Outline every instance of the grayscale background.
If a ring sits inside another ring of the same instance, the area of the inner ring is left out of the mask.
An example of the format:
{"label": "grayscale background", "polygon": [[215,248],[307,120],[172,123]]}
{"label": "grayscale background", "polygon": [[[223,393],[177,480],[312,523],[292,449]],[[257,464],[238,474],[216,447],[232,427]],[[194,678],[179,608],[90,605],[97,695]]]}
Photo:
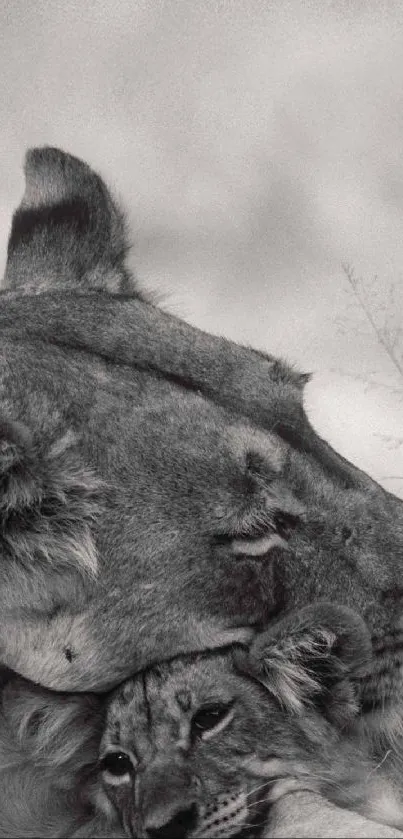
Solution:
{"label": "grayscale background", "polygon": [[383,0],[326,1],[188,0],[62,0],[13,0],[0,6],[0,156],[1,255],[4,263],[11,214],[23,191],[21,162],[27,145],[54,144],[82,157],[100,171],[125,204],[133,237],[131,261],[142,284],[161,293],[165,306],[198,326],[283,356],[314,375],[306,393],[306,405],[317,429],[347,456],[403,498],[403,3]]}

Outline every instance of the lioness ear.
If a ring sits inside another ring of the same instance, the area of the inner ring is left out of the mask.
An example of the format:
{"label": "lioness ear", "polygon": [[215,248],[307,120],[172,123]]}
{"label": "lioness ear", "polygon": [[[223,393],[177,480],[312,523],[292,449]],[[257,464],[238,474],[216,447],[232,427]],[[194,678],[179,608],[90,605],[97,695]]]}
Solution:
{"label": "lioness ear", "polygon": [[371,657],[371,640],[365,624],[358,614],[345,607],[323,602],[303,609],[286,617],[256,637],[249,650],[236,654],[236,663],[239,668],[263,684],[281,703],[289,712],[300,713],[308,706],[317,706],[334,724],[345,725],[358,711],[357,696],[352,675],[357,675]]}
{"label": "lioness ear", "polygon": [[26,182],[23,200],[13,217],[4,284],[8,288],[33,293],[59,288],[102,289],[112,292],[134,292],[132,280],[124,265],[127,247],[123,215],[111,196],[102,179],[82,161],[55,148],[32,148],[26,154],[24,171]]}

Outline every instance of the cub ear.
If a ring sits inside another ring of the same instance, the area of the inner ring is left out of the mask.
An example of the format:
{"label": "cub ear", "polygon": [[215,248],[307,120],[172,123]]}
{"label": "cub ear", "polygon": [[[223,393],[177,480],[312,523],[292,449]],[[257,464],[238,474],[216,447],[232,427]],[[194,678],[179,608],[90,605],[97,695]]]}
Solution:
{"label": "cub ear", "polygon": [[358,677],[370,659],[372,650],[369,632],[362,618],[347,607],[321,602],[292,613],[256,637],[248,651],[238,651],[235,656],[236,666],[263,685],[289,712],[300,714],[308,707],[317,707],[332,723],[342,726],[351,721],[358,711],[358,699],[354,677]]}
{"label": "cub ear", "polygon": [[22,201],[13,218],[8,247],[8,257],[4,282],[4,287],[32,294],[59,288],[67,289],[78,288],[83,291],[102,289],[111,292],[134,293],[132,280],[124,265],[127,247],[123,215],[100,177],[82,161],[55,148],[30,148],[25,157],[25,191]]}

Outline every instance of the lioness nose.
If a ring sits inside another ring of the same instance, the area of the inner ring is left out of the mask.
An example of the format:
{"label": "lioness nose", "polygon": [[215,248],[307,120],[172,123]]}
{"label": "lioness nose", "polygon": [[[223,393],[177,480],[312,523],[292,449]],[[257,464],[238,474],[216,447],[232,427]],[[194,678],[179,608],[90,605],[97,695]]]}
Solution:
{"label": "lioness nose", "polygon": [[149,823],[146,827],[146,834],[149,839],[184,839],[195,826],[197,821],[197,806],[193,804],[186,809],[181,809],[166,823],[157,827]]}

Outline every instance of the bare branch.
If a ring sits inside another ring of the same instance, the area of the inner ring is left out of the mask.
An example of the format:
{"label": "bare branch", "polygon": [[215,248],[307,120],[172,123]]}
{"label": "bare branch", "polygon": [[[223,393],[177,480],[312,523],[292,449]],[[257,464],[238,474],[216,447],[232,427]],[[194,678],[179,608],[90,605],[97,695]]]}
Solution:
{"label": "bare branch", "polygon": [[[378,341],[383,348],[393,365],[403,380],[403,355],[398,354],[398,346],[402,332],[402,326],[394,326],[391,322],[391,318],[395,313],[394,292],[393,288],[389,293],[388,306],[384,305],[385,317],[385,322],[383,327],[379,326],[375,318],[371,307],[368,301],[368,296],[363,289],[363,284],[360,278],[357,278],[352,267],[347,264],[342,266],[347,280],[357,301],[365,315],[371,327],[375,333]],[[375,276],[373,282],[377,279]]]}

